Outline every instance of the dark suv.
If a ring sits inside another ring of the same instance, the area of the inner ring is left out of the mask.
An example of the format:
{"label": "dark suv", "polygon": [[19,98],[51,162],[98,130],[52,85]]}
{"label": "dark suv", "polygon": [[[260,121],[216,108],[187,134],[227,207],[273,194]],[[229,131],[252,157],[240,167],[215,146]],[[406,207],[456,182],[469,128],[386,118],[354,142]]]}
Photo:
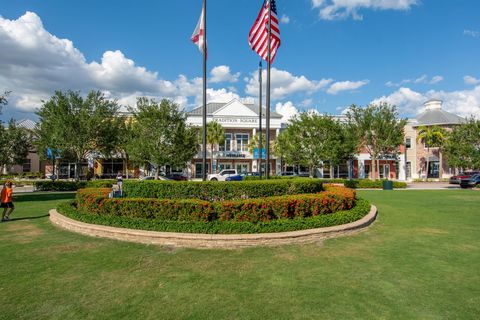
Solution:
{"label": "dark suv", "polygon": [[460,184],[461,180],[464,179],[468,179],[474,175],[479,174],[480,174],[480,171],[468,171],[457,175],[453,176],[449,179],[449,183],[452,184]]}
{"label": "dark suv", "polygon": [[460,185],[461,188],[471,188],[475,187],[480,184],[480,174],[477,174],[470,177],[471,178],[463,179],[461,180]]}

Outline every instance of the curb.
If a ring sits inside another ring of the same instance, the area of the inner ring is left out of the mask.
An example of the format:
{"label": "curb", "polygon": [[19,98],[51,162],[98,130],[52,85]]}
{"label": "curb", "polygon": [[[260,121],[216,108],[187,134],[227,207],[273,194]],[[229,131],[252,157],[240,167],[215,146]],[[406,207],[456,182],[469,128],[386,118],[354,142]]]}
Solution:
{"label": "curb", "polygon": [[377,208],[371,204],[370,212],[361,219],[351,223],[335,226],[322,228],[276,233],[246,234],[208,234],[161,232],[121,228],[99,225],[85,223],[71,219],[60,214],[54,208],[49,211],[51,223],[61,228],[77,233],[94,237],[106,238],[130,242],[168,246],[203,249],[208,248],[217,248],[230,249],[261,246],[275,246],[289,244],[296,244],[311,243],[330,238],[335,238],[360,232],[374,222],[377,216]]}

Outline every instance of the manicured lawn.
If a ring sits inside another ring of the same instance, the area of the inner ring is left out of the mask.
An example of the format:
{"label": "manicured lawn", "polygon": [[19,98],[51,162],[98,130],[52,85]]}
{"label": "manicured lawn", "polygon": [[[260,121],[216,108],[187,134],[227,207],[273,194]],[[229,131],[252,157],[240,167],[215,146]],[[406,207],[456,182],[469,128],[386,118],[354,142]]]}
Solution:
{"label": "manicured lawn", "polygon": [[22,219],[0,224],[0,258],[2,269],[0,280],[0,319],[268,319],[478,319],[480,314],[480,192],[469,190],[443,191],[359,191],[361,195],[379,207],[379,220],[366,231],[358,235],[315,244],[235,250],[191,250],[140,245],[86,237],[63,231],[49,224],[47,213],[59,200],[72,195],[19,195],[16,199],[17,210],[13,217]]}

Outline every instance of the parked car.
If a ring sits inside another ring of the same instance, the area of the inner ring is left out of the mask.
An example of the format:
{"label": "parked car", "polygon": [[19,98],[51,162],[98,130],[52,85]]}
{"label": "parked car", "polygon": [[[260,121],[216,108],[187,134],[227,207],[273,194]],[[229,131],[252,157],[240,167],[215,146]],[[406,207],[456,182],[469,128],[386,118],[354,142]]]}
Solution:
{"label": "parked car", "polygon": [[188,181],[188,177],[181,173],[171,173],[165,176],[168,179],[178,181]]}
{"label": "parked car", "polygon": [[480,184],[480,174],[477,174],[470,177],[471,178],[462,179],[460,183],[460,187],[463,188],[471,188],[475,187]]}
{"label": "parked car", "polygon": [[238,175],[237,170],[235,169],[225,169],[221,171],[217,174],[210,174],[207,176],[207,180],[210,181],[226,181],[226,178],[234,175]]}
{"label": "parked car", "polygon": [[299,172],[298,175],[300,177],[310,177],[310,176],[309,172]]}
{"label": "parked car", "polygon": [[245,177],[250,176],[259,177],[260,175],[260,173],[258,172],[244,172],[239,174]]}
{"label": "parked car", "polygon": [[[145,176],[140,178],[141,181],[148,180],[155,180],[155,176]],[[159,175],[157,180],[171,180],[164,176]]]}
{"label": "parked car", "polygon": [[452,184],[460,184],[461,180],[464,179],[468,179],[474,175],[476,174],[480,174],[480,171],[468,171],[457,175],[453,176],[449,179],[449,183]]}
{"label": "parked car", "polygon": [[226,176],[225,181],[241,181],[243,180],[243,176],[241,175],[232,175],[227,177]]}
{"label": "parked car", "polygon": [[297,174],[295,172],[291,171],[283,171],[285,172],[280,172],[276,175],[279,176],[297,176]]}

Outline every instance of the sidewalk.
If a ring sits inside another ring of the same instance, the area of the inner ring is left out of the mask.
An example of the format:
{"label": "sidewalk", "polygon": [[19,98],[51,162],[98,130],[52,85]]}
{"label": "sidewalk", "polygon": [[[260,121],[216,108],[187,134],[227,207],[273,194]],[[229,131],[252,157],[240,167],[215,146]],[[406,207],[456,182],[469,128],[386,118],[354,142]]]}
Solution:
{"label": "sidewalk", "polygon": [[437,190],[442,189],[446,190],[455,189],[461,189],[459,185],[457,184],[450,184],[446,182],[411,182],[413,183],[408,183],[407,188],[407,189],[424,190]]}

